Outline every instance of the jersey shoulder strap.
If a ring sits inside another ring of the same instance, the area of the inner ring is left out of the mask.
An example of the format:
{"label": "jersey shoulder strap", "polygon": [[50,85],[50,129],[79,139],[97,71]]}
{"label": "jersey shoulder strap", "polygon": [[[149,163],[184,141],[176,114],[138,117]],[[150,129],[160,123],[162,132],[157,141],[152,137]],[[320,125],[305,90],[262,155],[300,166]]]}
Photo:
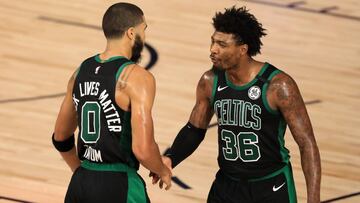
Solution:
{"label": "jersey shoulder strap", "polygon": [[219,76],[220,75],[222,71],[217,68],[213,66],[211,70],[213,72],[214,76],[212,90],[212,92],[210,100],[210,106],[213,106],[213,104],[215,97],[217,86],[218,86]]}
{"label": "jersey shoulder strap", "polygon": [[121,60],[120,66],[119,66],[115,76],[115,81],[117,81],[120,75],[126,66],[133,64],[135,64],[134,62],[125,58]]}
{"label": "jersey shoulder strap", "polygon": [[257,75],[256,78],[264,84],[268,84],[274,76],[281,72],[281,71],[274,66],[270,64],[267,63],[266,65],[268,66],[265,71],[261,75]]}

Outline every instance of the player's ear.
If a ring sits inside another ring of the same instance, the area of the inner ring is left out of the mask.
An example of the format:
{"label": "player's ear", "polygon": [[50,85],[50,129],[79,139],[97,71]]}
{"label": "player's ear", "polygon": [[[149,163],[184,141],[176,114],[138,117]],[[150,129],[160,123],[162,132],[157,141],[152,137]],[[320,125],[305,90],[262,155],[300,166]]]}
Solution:
{"label": "player's ear", "polygon": [[131,27],[126,31],[126,35],[131,41],[134,40],[136,35],[135,34],[135,28],[134,27]]}
{"label": "player's ear", "polygon": [[247,54],[248,50],[248,45],[246,44],[242,44],[244,45],[240,45],[239,50],[240,48],[240,54],[243,56]]}

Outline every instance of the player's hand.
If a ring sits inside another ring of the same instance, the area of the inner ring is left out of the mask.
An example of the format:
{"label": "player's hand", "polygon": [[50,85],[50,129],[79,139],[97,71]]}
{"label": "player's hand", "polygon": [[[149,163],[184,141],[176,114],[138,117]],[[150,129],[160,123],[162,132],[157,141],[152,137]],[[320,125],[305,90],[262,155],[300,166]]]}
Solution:
{"label": "player's hand", "polygon": [[164,163],[164,169],[160,175],[160,179],[159,186],[162,190],[164,182],[166,186],[165,189],[165,190],[169,190],[171,186],[171,179],[172,175],[171,168],[167,167]]}
{"label": "player's hand", "polygon": [[150,177],[152,177],[152,183],[153,185],[157,183],[160,179],[160,175],[159,177],[156,173],[150,171],[149,176]]}
{"label": "player's hand", "polygon": [[165,156],[162,156],[162,160],[165,165],[170,169],[172,170],[172,161],[169,157]]}
{"label": "player's hand", "polygon": [[[163,164],[167,166],[171,171],[172,169],[172,162],[170,158],[166,156],[162,156],[162,160]],[[157,183],[158,183],[159,179],[160,181],[160,176],[152,172],[150,172],[149,177],[152,177],[152,183],[153,185]]]}

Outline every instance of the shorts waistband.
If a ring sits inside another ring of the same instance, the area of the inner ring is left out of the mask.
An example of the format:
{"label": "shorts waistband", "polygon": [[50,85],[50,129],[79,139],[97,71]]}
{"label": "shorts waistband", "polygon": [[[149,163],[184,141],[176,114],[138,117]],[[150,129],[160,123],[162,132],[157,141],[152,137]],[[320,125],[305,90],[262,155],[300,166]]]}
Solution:
{"label": "shorts waistband", "polygon": [[89,170],[100,171],[104,171],[123,172],[135,172],[136,174],[136,169],[132,168],[127,165],[123,163],[97,163],[91,162],[87,160],[85,160],[81,162],[81,167],[82,167]]}
{"label": "shorts waistband", "polygon": [[265,176],[258,178],[253,178],[248,180],[248,182],[252,182],[264,180],[274,177],[280,174],[285,172],[286,171],[290,171],[291,169],[290,170],[291,166],[290,163],[286,164],[285,166],[274,172]]}

